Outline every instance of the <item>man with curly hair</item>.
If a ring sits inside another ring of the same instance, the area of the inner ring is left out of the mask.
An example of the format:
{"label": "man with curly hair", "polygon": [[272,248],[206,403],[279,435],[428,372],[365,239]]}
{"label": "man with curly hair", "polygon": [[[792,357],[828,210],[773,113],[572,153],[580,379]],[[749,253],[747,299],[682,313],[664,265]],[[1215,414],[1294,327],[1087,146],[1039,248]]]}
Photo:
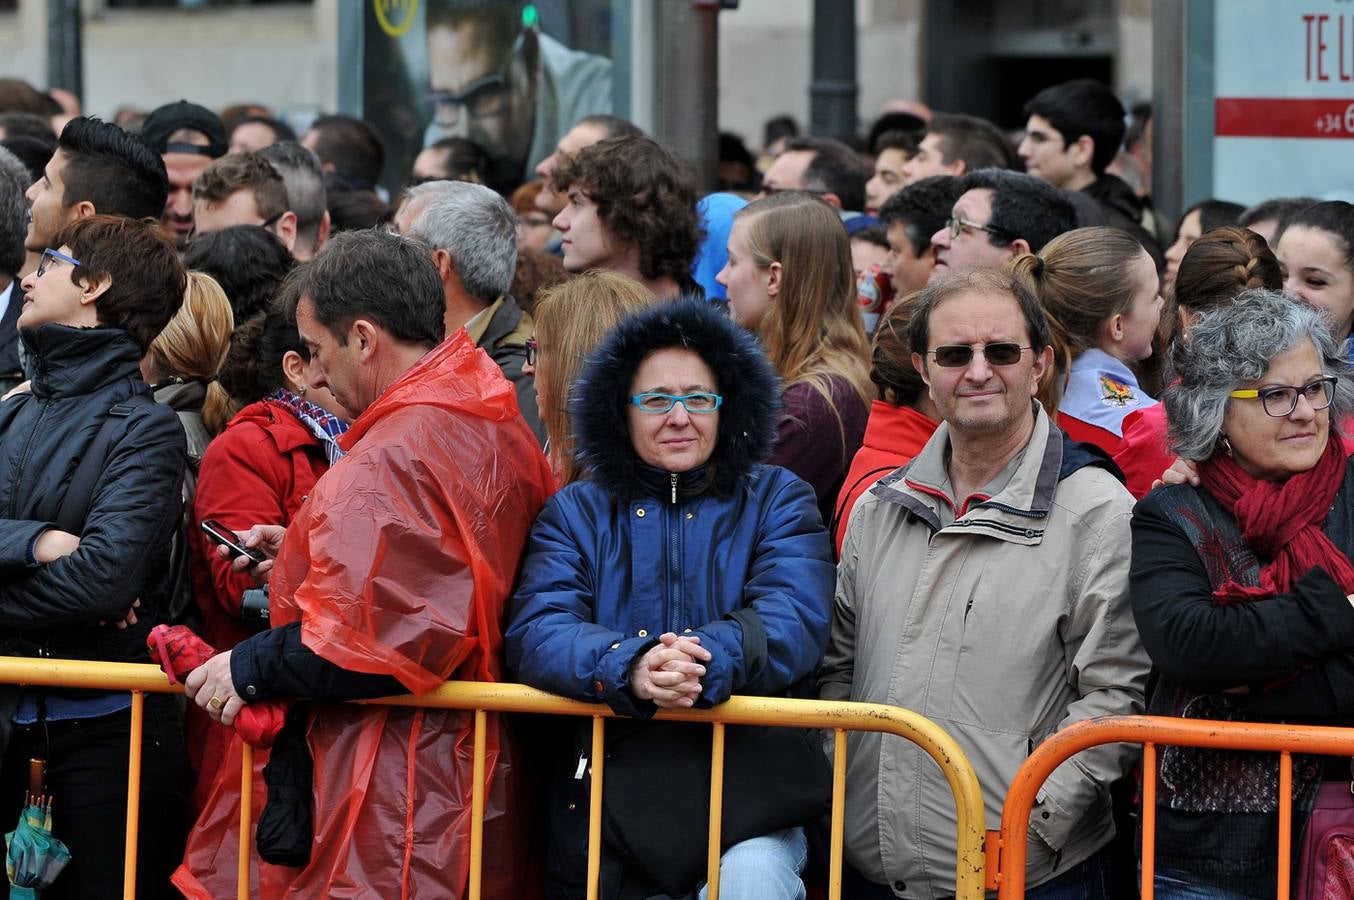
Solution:
{"label": "man with curly hair", "polygon": [[625,135],[603,140],[584,149],[551,171],[551,188],[567,201],[552,223],[561,233],[565,268],[573,273],[606,268],[637,280],[658,297],[670,297],[696,288],[690,272],[700,238],[695,191],[690,174],[665,148],[646,136]]}

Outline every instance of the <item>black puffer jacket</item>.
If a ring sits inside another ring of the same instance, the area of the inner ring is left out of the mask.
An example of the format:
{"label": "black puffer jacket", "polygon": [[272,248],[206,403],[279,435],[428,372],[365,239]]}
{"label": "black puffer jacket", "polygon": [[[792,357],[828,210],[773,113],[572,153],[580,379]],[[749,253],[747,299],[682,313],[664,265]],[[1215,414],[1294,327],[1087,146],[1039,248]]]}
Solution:
{"label": "black puffer jacket", "polygon": [[[82,329],[48,323],[21,333],[35,366],[31,392],[0,403],[0,651],[111,661],[147,661],[145,638],[163,602],[170,540],[180,516],[182,483],[186,456],[184,433],[173,410],[153,402],[137,404],[116,429],[92,497],[77,552],[46,565],[34,564],[29,553],[38,535],[52,527],[78,463],[97,436],[110,407],[150,391],[138,372],[139,348],[126,332],[113,328]],[[138,624],[123,630],[97,623],[119,621],[138,598],[142,601]]]}
{"label": "black puffer jacket", "polygon": [[1159,240],[1142,226],[1143,203],[1125,182],[1113,175],[1103,174],[1081,191],[1096,201],[1104,213],[1106,225],[1126,231],[1139,241],[1153,259],[1160,271],[1164,266],[1164,256]]}

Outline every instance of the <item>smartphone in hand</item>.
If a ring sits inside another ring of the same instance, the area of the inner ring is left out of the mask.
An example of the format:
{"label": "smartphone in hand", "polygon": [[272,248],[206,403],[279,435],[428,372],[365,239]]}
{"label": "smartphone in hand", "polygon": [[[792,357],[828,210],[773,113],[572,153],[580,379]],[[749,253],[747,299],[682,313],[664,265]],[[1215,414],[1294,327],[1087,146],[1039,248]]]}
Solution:
{"label": "smartphone in hand", "polygon": [[257,549],[248,548],[240,543],[234,532],[215,520],[206,520],[201,523],[202,530],[213,540],[217,543],[227,547],[231,550],[233,558],[246,557],[252,560],[255,564],[265,561],[266,555]]}

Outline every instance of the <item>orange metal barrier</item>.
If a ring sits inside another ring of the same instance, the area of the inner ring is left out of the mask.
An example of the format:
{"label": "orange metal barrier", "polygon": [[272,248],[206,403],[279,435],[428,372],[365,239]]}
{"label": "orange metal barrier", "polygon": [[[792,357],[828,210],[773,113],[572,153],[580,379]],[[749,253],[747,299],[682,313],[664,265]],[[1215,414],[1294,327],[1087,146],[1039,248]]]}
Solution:
{"label": "orange metal barrier", "polygon": [[[1111,743],[1143,743],[1141,899],[1152,900],[1155,868],[1156,754],[1157,745],[1185,746],[1235,750],[1268,751],[1280,753],[1278,859],[1289,859],[1292,837],[1292,753],[1354,756],[1354,729],[1346,728],[1210,721],[1150,716],[1118,716],[1086,720],[1056,733],[1035,749],[1015,776],[1005,800],[1000,831],[988,833],[989,859],[997,858],[997,864],[989,867],[989,889],[997,888],[999,900],[1019,900],[1025,893],[1026,843],[1030,816],[1038,793],[1047,778],[1059,765],[1086,748]],[[1280,864],[1277,882],[1277,898],[1287,900],[1290,892],[1289,866]]]}
{"label": "orange metal barrier", "polygon": [[[951,787],[958,811],[956,875],[956,900],[980,900],[984,891],[984,812],[980,788],[974,771],[955,741],[928,719],[907,710],[886,705],[736,696],[712,710],[660,710],[656,718],[709,723],[714,730],[707,874],[710,900],[718,900],[725,725],[768,725],[832,730],[835,750],[831,823],[829,898],[839,900],[841,892],[847,731],[872,731],[896,735],[917,744],[937,762]],[[617,716],[606,706],[569,700],[521,685],[451,682],[426,695],[397,697],[363,702],[385,705],[474,710],[474,779],[471,826],[471,865],[467,898],[480,898],[485,794],[485,737],[488,711],[582,716],[592,719],[592,777],[589,824],[588,898],[598,897],[601,853],[601,821],[605,720]],[[133,697],[124,897],[134,897],[143,692],[178,692],[157,666],[59,660],[0,657],[0,683],[131,691]],[[252,756],[246,747],[241,774],[242,815],[238,897],[248,898],[250,849]]]}

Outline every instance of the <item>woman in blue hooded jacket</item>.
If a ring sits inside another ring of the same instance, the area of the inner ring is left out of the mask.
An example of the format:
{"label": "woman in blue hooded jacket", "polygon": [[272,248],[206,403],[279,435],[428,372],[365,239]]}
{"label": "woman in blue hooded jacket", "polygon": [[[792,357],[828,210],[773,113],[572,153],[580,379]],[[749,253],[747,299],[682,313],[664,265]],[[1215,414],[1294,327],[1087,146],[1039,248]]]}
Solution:
{"label": "woman in blue hooded jacket", "polygon": [[[564,488],[547,503],[534,528],[505,637],[509,666],[527,684],[580,700],[605,703],[622,715],[648,719],[660,707],[712,707],[734,694],[781,695],[814,670],[824,651],[835,577],[831,549],[811,487],[784,468],[760,465],[775,443],[779,389],[759,344],[713,305],[685,299],[646,310],[625,319],[591,356],[574,391],[571,412],[578,456],[588,476]],[[721,857],[721,897],[803,897],[804,834],[794,827],[732,846]],[[579,832],[552,813],[550,896],[574,896],[586,856]],[[635,878],[628,871],[608,886],[604,867],[604,896],[629,896]],[[661,792],[663,769],[656,762],[653,780]],[[578,759],[561,760],[573,777]]]}

